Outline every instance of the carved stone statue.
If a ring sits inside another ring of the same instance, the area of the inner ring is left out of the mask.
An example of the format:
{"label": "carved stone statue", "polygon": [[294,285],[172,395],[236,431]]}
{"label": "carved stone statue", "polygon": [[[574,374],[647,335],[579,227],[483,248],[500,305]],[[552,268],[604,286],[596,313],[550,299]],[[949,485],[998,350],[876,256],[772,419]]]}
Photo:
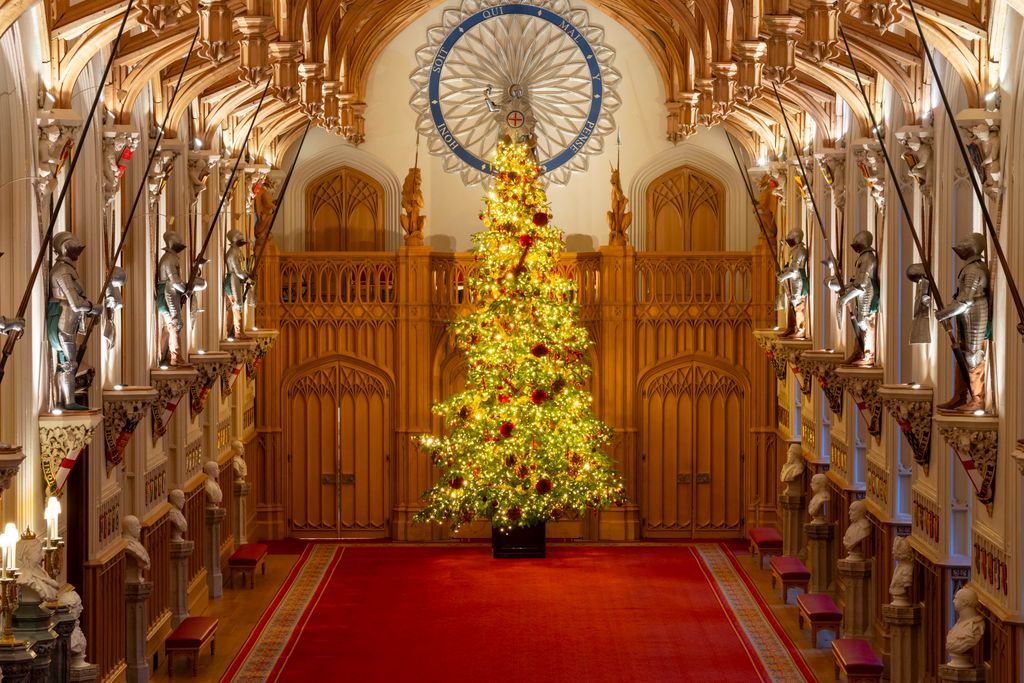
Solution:
{"label": "carved stone statue", "polygon": [[969,371],[969,392],[959,373],[955,374],[956,380],[953,398],[937,407],[942,412],[972,412],[985,407],[986,342],[991,336],[990,270],[984,256],[986,245],[985,234],[972,233],[959,241],[953,250],[963,262],[957,277],[957,289],[950,304],[935,315],[939,322],[955,317],[958,341]]}
{"label": "carved stone statue", "polygon": [[185,503],[185,493],[180,489],[172,489],[168,495],[168,500],[172,506],[168,515],[172,530],[172,541],[182,541],[184,536],[188,530],[188,521],[184,514],[183,510]]}
{"label": "carved stone statue", "polygon": [[47,574],[44,565],[45,557],[42,538],[24,538],[18,541],[16,548],[16,562],[20,572],[17,578],[17,584],[22,587],[30,589],[36,593],[42,602],[52,602],[56,601],[61,584]]}
{"label": "carved stone statue", "polygon": [[914,285],[914,301],[913,305],[910,338],[910,344],[929,344],[931,340],[931,327],[930,322],[932,302],[932,297],[929,284],[923,264],[919,263],[913,263],[906,269],[906,276]]}
{"label": "carved stone statue", "polygon": [[805,462],[803,456],[801,443],[797,442],[792,442],[787,451],[787,458],[781,470],[780,481],[786,484],[786,492],[790,494],[798,493],[800,480],[805,470]]}
{"label": "carved stone statue", "polygon": [[613,168],[611,172],[611,210],[606,214],[610,232],[609,244],[613,246],[626,246],[628,239],[628,229],[632,221],[632,213],[627,211],[628,200],[623,191],[621,185],[619,168]]}
{"label": "carved stone statue", "polygon": [[916,182],[922,194],[926,198],[930,197],[931,191],[932,145],[930,141],[930,135],[908,135],[905,142],[908,152],[904,155],[904,159],[908,165],[908,173]]}
{"label": "carved stone statue", "polygon": [[122,267],[115,266],[112,271],[110,282],[105,292],[104,302],[103,335],[105,345],[108,350],[113,349],[116,344],[117,330],[115,316],[123,307],[123,299],[121,291],[127,281],[127,274]]}
{"label": "carved stone statue", "polygon": [[122,537],[126,542],[125,553],[129,561],[129,566],[134,565],[136,577],[129,580],[143,581],[145,573],[149,571],[151,564],[149,553],[140,541],[141,529],[141,523],[135,515],[128,515],[122,521]]}
{"label": "carved stone statue", "polygon": [[894,559],[898,563],[893,572],[889,588],[889,593],[892,599],[891,604],[895,606],[910,606],[909,590],[913,580],[914,566],[914,552],[907,537],[901,536],[896,536],[893,541],[892,554]]}
{"label": "carved stone statue", "polygon": [[972,650],[976,647],[984,634],[985,626],[985,619],[977,612],[978,598],[974,589],[965,586],[956,592],[954,596],[954,607],[957,613],[957,621],[946,635],[946,649],[951,657],[949,666],[956,668],[973,668]]}
{"label": "carved stone statue", "polygon": [[843,542],[848,554],[846,559],[858,560],[863,559],[862,543],[871,533],[871,525],[867,517],[866,508],[863,501],[858,500],[851,503],[849,510],[849,518],[850,522],[844,535]]}
{"label": "carved stone statue", "polygon": [[99,315],[102,311],[88,299],[79,278],[76,263],[85,246],[70,232],[61,232],[52,239],[52,248],[57,257],[50,271],[50,295],[47,307],[47,332],[51,348],[57,353],[57,364],[55,378],[59,394],[58,405],[65,410],[85,410],[75,400],[75,380],[78,368],[77,355],[77,338],[81,330],[85,316]]}
{"label": "carved stone statue", "polygon": [[526,144],[530,148],[534,147],[536,143],[535,128],[536,122],[529,99],[523,86],[514,83],[508,88],[505,98],[499,103],[495,103],[491,98],[492,89],[489,85],[485,92],[485,103],[489,111],[496,114],[499,132],[499,140],[507,139],[511,142]]}
{"label": "carved stone statue", "polygon": [[776,216],[779,203],[779,199],[775,192],[777,182],[770,174],[766,173],[759,179],[759,193],[756,209],[767,232],[772,241],[775,242],[777,231]]}
{"label": "carved stone statue", "polygon": [[87,647],[87,641],[80,626],[80,619],[83,609],[82,599],[75,589],[69,584],[65,584],[59,591],[57,598],[57,604],[61,607],[67,609],[68,613],[75,619],[75,626],[70,637],[71,668],[76,669],[86,667],[85,659]]}
{"label": "carved stone statue", "polygon": [[191,204],[195,204],[206,187],[210,173],[210,161],[205,158],[190,158],[188,162],[188,174],[190,189]]}
{"label": "carved stone statue", "polygon": [[247,475],[247,465],[244,458],[245,452],[245,447],[241,440],[236,439],[232,441],[231,447],[234,454],[231,463],[234,473],[236,482],[244,483]]}
{"label": "carved stone statue", "polygon": [[264,178],[255,191],[253,201],[255,218],[254,229],[257,252],[261,249],[262,243],[268,238],[272,219],[277,203],[271,192],[275,186],[271,178]]}
{"label": "carved stone statue", "polygon": [[223,289],[227,304],[226,317],[230,336],[236,339],[245,338],[244,329],[244,307],[247,302],[248,295],[245,290],[245,285],[251,279],[247,267],[247,258],[243,250],[248,243],[244,235],[240,231],[232,229],[227,235],[229,246],[225,254],[225,272]]}
{"label": "carved stone statue", "polygon": [[879,305],[880,285],[878,277],[878,261],[876,252],[872,247],[873,235],[864,229],[854,236],[851,246],[857,256],[854,266],[854,272],[848,284],[842,286],[834,276],[828,282],[829,288],[838,293],[837,313],[841,316],[846,305],[853,303],[853,313],[854,329],[857,340],[857,348],[844,362],[861,366],[874,366],[876,351],[876,324]]}
{"label": "carved stone statue", "polygon": [[207,507],[219,507],[223,499],[223,493],[219,483],[220,468],[216,461],[211,460],[204,463],[204,470],[207,476],[204,487],[207,498]]}
{"label": "carved stone statue", "polygon": [[405,246],[423,246],[423,232],[426,216],[421,215],[424,203],[421,187],[422,179],[419,167],[412,167],[409,171],[403,183],[402,196],[402,206],[403,212],[400,218],[401,224],[405,232]]}
{"label": "carved stone statue", "polygon": [[778,281],[784,285],[790,304],[789,325],[782,336],[800,339],[806,338],[807,332],[806,299],[809,289],[809,280],[807,264],[808,256],[803,233],[800,228],[792,228],[786,236],[786,243],[789,248],[789,259],[786,265],[777,277]]}
{"label": "carved stone statue", "polygon": [[825,517],[825,507],[830,499],[830,495],[827,484],[827,478],[825,474],[821,473],[817,473],[811,479],[810,484],[812,492],[812,496],[808,504],[808,513],[812,518],[811,523],[816,524],[823,524],[826,522]]}

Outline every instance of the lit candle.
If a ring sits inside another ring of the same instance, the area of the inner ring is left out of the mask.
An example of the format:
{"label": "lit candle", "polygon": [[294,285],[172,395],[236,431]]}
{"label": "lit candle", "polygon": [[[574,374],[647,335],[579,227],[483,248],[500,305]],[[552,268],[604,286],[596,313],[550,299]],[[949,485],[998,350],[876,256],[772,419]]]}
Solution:
{"label": "lit candle", "polygon": [[61,507],[59,501],[51,495],[48,499],[44,515],[47,525],[47,540],[52,548],[59,537],[59,516],[61,511]]}

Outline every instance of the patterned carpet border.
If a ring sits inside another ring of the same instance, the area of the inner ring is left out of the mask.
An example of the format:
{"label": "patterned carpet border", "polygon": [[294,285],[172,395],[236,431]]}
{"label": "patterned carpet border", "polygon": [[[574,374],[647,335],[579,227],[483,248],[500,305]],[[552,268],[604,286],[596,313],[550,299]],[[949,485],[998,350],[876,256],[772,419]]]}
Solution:
{"label": "patterned carpet border", "polygon": [[276,670],[283,666],[295,641],[294,634],[301,633],[302,628],[327,585],[344,552],[344,547],[338,545],[313,544],[308,545],[243,646],[222,677],[221,682],[261,683],[270,679]]}

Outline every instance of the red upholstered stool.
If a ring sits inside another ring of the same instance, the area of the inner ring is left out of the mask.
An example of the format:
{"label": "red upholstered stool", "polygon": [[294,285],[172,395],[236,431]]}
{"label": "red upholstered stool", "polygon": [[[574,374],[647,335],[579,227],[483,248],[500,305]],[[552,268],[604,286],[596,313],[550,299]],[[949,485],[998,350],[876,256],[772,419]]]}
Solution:
{"label": "red upholstered stool", "polygon": [[766,556],[781,555],[783,546],[783,539],[779,532],[773,528],[754,528],[749,530],[750,546],[750,552],[752,557],[756,554],[758,558],[759,567],[763,567],[763,561]]}
{"label": "red upholstered stool", "polygon": [[801,588],[806,594],[810,578],[810,571],[798,558],[790,556],[771,557],[770,564],[772,575],[772,586],[775,587],[777,581],[782,585],[782,595],[784,602],[788,602],[788,592],[790,588]]}
{"label": "red upholstered stool", "polygon": [[805,593],[797,596],[797,602],[799,610],[799,626],[803,630],[805,618],[811,631],[811,642],[813,647],[817,647],[817,637],[820,630],[824,629],[833,631],[837,639],[840,635],[840,631],[843,615],[830,596],[823,594],[809,594]]}
{"label": "red upholstered stool", "polygon": [[233,588],[235,572],[241,572],[243,577],[243,587],[246,574],[250,577],[250,588],[254,587],[254,575],[257,568],[261,568],[261,573],[265,574],[265,561],[268,550],[266,544],[242,544],[229,558],[228,562],[229,570],[229,583]]}
{"label": "red upholstered stool", "polygon": [[868,641],[856,639],[837,639],[832,642],[832,649],[835,660],[836,679],[842,673],[847,677],[848,683],[878,683],[884,670],[884,664],[874,651]]}
{"label": "red upholstered stool", "polygon": [[200,651],[206,644],[210,643],[210,653],[212,657],[215,650],[215,636],[218,623],[218,619],[212,617],[192,616],[184,619],[165,640],[165,651],[168,663],[168,675],[173,677],[173,663],[175,654],[185,654],[192,657],[192,677],[197,676],[197,662]]}

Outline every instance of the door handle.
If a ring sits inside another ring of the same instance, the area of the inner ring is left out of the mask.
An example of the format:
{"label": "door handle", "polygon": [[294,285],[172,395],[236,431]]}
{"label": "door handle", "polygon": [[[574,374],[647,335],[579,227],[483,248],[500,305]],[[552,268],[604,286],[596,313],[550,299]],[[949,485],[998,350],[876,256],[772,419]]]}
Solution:
{"label": "door handle", "polygon": [[696,477],[696,484],[709,484],[711,478],[709,473],[698,473]]}
{"label": "door handle", "polygon": [[691,474],[687,473],[683,474],[677,474],[677,484],[688,485],[691,483]]}
{"label": "door handle", "polygon": [[321,485],[328,485],[335,486],[338,484],[339,478],[337,474],[330,473],[332,474],[322,474],[321,479]]}

